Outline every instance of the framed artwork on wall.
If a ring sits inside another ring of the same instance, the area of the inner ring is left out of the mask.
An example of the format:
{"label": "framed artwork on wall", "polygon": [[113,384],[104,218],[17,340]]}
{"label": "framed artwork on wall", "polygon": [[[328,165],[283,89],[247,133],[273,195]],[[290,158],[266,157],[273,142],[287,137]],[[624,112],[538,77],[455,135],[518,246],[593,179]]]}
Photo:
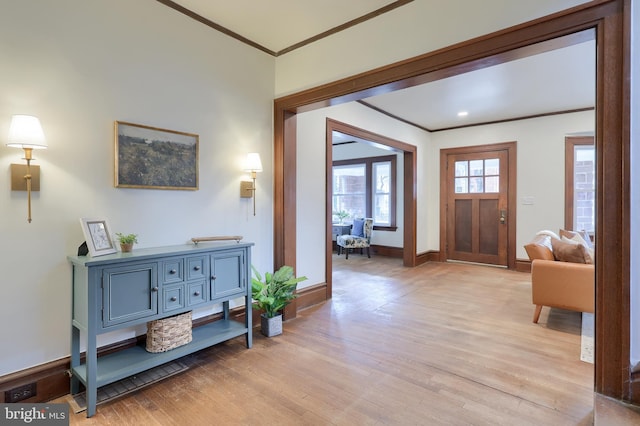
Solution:
{"label": "framed artwork on wall", "polygon": [[93,257],[115,253],[117,252],[106,220],[104,219],[81,218],[80,220],[90,257]]}
{"label": "framed artwork on wall", "polygon": [[125,122],[115,121],[115,187],[126,188],[193,190],[198,190],[199,135],[195,134],[175,131]]}

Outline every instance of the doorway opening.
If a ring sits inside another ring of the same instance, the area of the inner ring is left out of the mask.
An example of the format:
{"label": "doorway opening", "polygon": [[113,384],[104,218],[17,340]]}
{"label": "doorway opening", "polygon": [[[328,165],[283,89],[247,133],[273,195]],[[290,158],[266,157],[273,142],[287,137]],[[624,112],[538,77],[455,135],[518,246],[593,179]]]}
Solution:
{"label": "doorway opening", "polygon": [[[387,151],[391,154],[396,153],[401,153],[403,170],[399,180],[401,184],[397,186],[398,191],[402,191],[399,197],[402,201],[397,204],[401,213],[401,227],[395,227],[394,232],[402,231],[402,256],[404,266],[415,266],[414,258],[416,239],[415,234],[416,210],[415,196],[416,174],[416,156],[417,148],[412,145],[363,129],[332,119],[327,119],[326,124],[326,240],[326,259],[325,274],[327,287],[326,292],[328,298],[332,296],[333,246],[333,153],[333,142],[335,134],[347,135],[357,140]],[[391,232],[391,227],[386,228]]]}

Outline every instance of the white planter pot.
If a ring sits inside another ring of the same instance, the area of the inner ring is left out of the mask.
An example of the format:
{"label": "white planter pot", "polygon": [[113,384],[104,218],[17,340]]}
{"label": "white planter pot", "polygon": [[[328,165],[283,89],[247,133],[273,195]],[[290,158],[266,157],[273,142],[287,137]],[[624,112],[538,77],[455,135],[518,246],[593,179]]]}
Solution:
{"label": "white planter pot", "polygon": [[282,334],[283,329],[282,328],[282,315],[278,315],[271,318],[267,318],[265,314],[261,314],[261,333],[267,337],[271,337]]}

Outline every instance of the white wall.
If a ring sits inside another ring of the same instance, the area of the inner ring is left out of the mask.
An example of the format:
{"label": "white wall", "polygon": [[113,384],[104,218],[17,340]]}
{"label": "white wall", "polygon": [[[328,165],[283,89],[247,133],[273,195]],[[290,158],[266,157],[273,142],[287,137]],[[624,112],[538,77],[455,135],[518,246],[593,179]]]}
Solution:
{"label": "white wall", "polygon": [[585,0],[484,0],[480,1],[462,0],[432,1],[418,0],[344,31],[278,57],[276,61],[276,95],[281,96],[330,82],[425,53],[563,10],[589,1]]}
{"label": "white wall", "polygon": [[[0,307],[0,376],[69,355],[70,349],[70,291],[71,269],[66,259],[83,241],[79,217],[102,217],[108,219],[113,232],[139,233],[139,247],[181,244],[196,236],[238,234],[255,243],[253,261],[262,271],[272,267],[272,186],[272,108],[275,74],[274,58],[223,35],[154,1],[100,0],[15,1],[0,0],[0,172],[3,178],[0,182],[0,264],[2,268]],[[200,134],[200,189],[196,191],[174,191],[113,188],[114,152],[113,122],[119,120]],[[41,191],[33,196],[33,223],[26,222],[26,193],[9,191],[9,163],[21,163],[22,152],[5,146],[11,114],[36,114],[41,120],[50,149],[34,152],[42,174]],[[241,161],[247,152],[260,151],[265,171],[258,175],[257,216],[253,216],[251,200],[239,198],[239,182],[249,177],[241,171]],[[100,339],[102,344],[134,335],[142,330],[130,330]]]}
{"label": "white wall", "polygon": [[[297,161],[297,274],[306,275],[309,279],[298,286],[301,288],[325,282],[325,273],[324,269],[326,258],[325,242],[326,170],[326,117],[331,118],[417,147],[417,160],[418,164],[424,161],[423,154],[429,140],[429,133],[390,118],[360,104],[353,102],[332,107],[325,108],[297,115],[297,138],[298,142]],[[417,204],[418,217],[427,214],[425,205],[426,195],[423,183],[424,169],[418,165]],[[396,245],[398,235],[402,239],[403,225],[401,220],[394,236],[384,232],[375,232],[375,244]],[[418,252],[425,251],[424,230],[418,222]]]}
{"label": "white wall", "polygon": [[[539,230],[548,229],[556,231],[564,226],[564,166],[565,136],[572,133],[593,132],[595,128],[595,116],[593,111],[587,111],[512,122],[433,133],[431,137],[432,141],[427,157],[427,178],[429,182],[437,182],[439,178],[439,149],[517,141],[517,194],[516,258],[529,259],[523,247]],[[430,208],[429,221],[427,226],[429,249],[439,249],[439,210]],[[439,206],[439,186],[428,186],[428,206]],[[522,197],[533,197],[534,205],[523,205]]]}

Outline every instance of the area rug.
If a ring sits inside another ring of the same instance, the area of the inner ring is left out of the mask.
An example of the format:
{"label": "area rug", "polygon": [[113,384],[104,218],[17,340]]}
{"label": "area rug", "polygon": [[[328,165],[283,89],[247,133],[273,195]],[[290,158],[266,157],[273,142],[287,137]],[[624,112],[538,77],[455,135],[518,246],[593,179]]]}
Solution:
{"label": "area rug", "polygon": [[582,320],[581,343],[581,354],[580,359],[585,362],[592,363],[594,362],[594,314],[590,313],[582,313]]}
{"label": "area rug", "polygon": [[[173,361],[132,376],[102,387],[98,388],[97,393],[97,405],[114,399],[137,390],[143,387],[159,381],[179,373],[188,369],[189,367],[183,363],[178,361]],[[86,410],[86,393],[82,392],[71,396],[69,400],[70,407],[73,412],[78,413]]]}

